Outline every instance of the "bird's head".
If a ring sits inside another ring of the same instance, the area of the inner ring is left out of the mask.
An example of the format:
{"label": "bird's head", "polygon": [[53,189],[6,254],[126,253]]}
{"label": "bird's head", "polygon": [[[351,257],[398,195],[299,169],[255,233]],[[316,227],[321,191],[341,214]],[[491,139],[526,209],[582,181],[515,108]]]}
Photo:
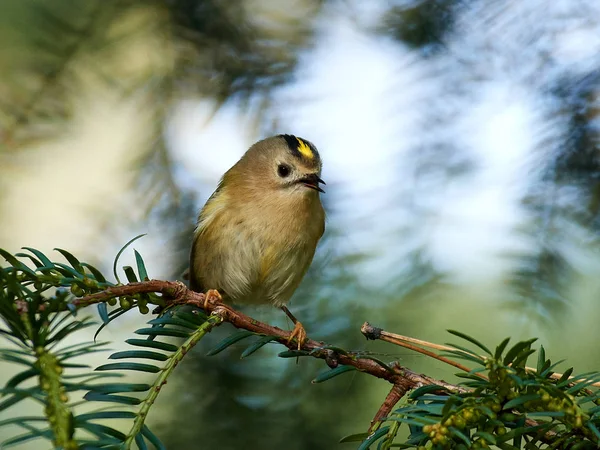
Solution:
{"label": "bird's head", "polygon": [[236,182],[250,187],[254,190],[275,190],[278,194],[298,196],[314,195],[318,197],[318,193],[325,193],[320,185],[326,183],[320,178],[322,166],[320,156],[315,146],[309,141],[292,135],[282,134],[259,141],[250,148],[226,176]]}

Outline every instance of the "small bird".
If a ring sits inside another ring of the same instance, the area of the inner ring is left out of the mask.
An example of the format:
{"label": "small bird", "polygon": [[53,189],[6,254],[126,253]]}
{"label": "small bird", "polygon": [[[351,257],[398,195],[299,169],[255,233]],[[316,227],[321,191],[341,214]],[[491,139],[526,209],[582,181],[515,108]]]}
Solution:
{"label": "small bird", "polygon": [[203,293],[207,288],[217,290],[226,302],[250,304],[269,304],[282,309],[295,325],[289,341],[296,339],[299,350],[306,337],[304,327],[285,306],[300,283],[311,263],[319,240],[325,230],[325,214],[319,195],[325,191],[319,186],[326,183],[320,178],[322,162],[316,147],[309,141],[292,135],[284,134],[267,138],[252,145],[235,165],[224,174],[216,190],[207,201],[199,215],[190,256],[189,282],[192,290]]}

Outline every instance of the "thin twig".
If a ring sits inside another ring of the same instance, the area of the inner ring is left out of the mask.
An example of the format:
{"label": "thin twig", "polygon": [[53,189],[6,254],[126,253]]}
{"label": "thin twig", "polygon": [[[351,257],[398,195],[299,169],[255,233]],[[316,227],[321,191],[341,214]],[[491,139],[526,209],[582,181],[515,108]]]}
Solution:
{"label": "thin twig", "polygon": [[[400,346],[433,358],[457,368],[468,373],[471,369],[459,363],[439,355],[435,353],[412,344],[411,342],[423,343],[427,341],[421,341],[417,339],[408,339],[404,336],[393,334],[372,326],[367,321],[361,326],[361,331],[367,339],[375,340],[377,339]],[[439,346],[436,344],[427,343],[429,347],[441,349],[439,348],[446,347],[443,349],[455,350],[449,347]],[[474,374],[487,381],[487,377],[479,373]]]}
{"label": "thin twig", "polygon": [[[414,346],[409,344],[414,344],[433,349],[445,351],[453,351],[457,349],[448,346],[393,333],[389,332],[365,322],[361,328],[361,332],[369,339],[374,340],[380,340],[400,346],[429,356],[468,372],[470,369],[436,354]],[[563,373],[553,373],[548,377],[555,380],[562,379]],[[572,376],[568,378],[574,382],[579,382],[586,381],[586,379],[581,379]],[[532,373],[537,373],[537,369],[530,367],[525,367],[525,370]],[[590,386],[600,387],[600,382],[595,382]],[[474,374],[485,379],[488,379],[480,374]],[[484,359],[486,356],[476,355]]]}

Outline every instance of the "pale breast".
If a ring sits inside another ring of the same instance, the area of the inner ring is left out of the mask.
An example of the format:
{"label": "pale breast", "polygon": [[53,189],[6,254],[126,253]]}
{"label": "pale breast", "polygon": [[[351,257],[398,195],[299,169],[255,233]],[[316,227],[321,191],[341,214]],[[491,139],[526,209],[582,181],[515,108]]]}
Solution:
{"label": "pale breast", "polygon": [[[191,257],[191,280],[195,280],[198,290],[217,288],[233,303],[270,304],[281,306],[288,301],[300,283],[312,261],[318,241],[323,233],[324,225],[324,214],[319,201],[303,214],[282,214],[279,210],[275,216],[263,207],[262,214],[256,214],[256,209],[244,208],[209,208],[203,222],[201,217]],[[274,216],[281,219],[273,220]]]}

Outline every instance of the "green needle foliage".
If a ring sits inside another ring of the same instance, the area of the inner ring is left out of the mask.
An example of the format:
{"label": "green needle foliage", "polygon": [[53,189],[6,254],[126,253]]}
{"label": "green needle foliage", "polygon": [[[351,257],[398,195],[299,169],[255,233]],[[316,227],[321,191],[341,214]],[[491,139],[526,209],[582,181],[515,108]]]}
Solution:
{"label": "green needle foliage", "polygon": [[[107,281],[100,271],[64,250],[57,249],[66,262],[54,262],[37,249],[25,248],[25,252],[14,254],[0,250],[7,263],[0,271],[0,314],[3,324],[0,329],[4,345],[0,350],[0,360],[19,366],[23,369],[8,380],[0,392],[0,413],[28,399],[40,404],[40,415],[14,417],[0,421],[0,427],[12,425],[22,428],[23,432],[4,441],[1,448],[9,448],[34,439],[47,439],[55,448],[70,449],[166,448],[145,422],[163,386],[187,353],[216,326],[223,321],[222,317],[186,307],[169,308],[134,333],[137,337],[125,341],[131,348],[111,354],[108,362],[94,369],[80,362],[81,356],[106,350],[106,343],[95,340],[64,344],[76,333],[95,324],[89,317],[78,317],[78,310],[96,304],[102,322],[98,331],[125,312],[137,308],[142,314],[149,311],[148,303],[164,306],[163,298],[156,294],[138,294],[120,297],[110,291],[121,284],[117,274],[118,258],[135,237],[118,254],[114,265],[117,284]],[[444,356],[473,368],[456,376],[463,380],[459,385],[425,385],[408,393],[386,417],[372,426],[369,431],[344,438],[341,442],[355,442],[359,449],[378,448],[459,449],[496,447],[505,450],[528,448],[578,449],[595,448],[600,444],[600,394],[594,384],[600,380],[600,373],[594,372],[572,376],[572,368],[561,375],[554,375],[556,365],[546,358],[544,348],[539,348],[536,368],[527,367],[527,361],[535,352],[533,339],[510,346],[507,338],[493,351],[475,339],[457,331],[449,332],[466,343],[462,345],[451,344]],[[235,332],[213,346],[207,355],[215,355],[243,341],[250,342],[241,354],[241,358],[249,357],[277,338],[243,330]],[[134,283],[149,279],[142,256],[135,251],[136,268],[123,267],[127,282]],[[315,375],[313,383],[321,383],[357,369],[353,366],[340,366]],[[393,372],[393,366],[370,355],[350,352],[328,345],[323,347],[337,354],[373,360]],[[125,374],[133,371],[146,373],[145,382],[119,381]],[[281,358],[310,357],[315,352],[289,350],[278,353]],[[123,425],[116,428],[105,423],[117,420]]]}
{"label": "green needle foliage", "polygon": [[[458,377],[465,379],[460,385],[466,391],[453,393],[441,386],[429,385],[416,389],[407,396],[402,405],[388,416],[371,435],[358,434],[345,438],[342,442],[363,441],[359,448],[365,449],[377,443],[377,449],[401,448],[436,449],[482,449],[495,447],[505,450],[544,448],[577,449],[597,448],[600,441],[600,393],[592,385],[600,380],[600,372],[593,372],[571,377],[573,369],[569,369],[559,377],[553,376],[556,365],[546,358],[544,348],[539,349],[536,369],[526,367],[527,359],[537,351],[531,348],[536,339],[520,342],[508,349],[509,338],[505,339],[492,354],[486,347],[469,337],[456,332],[451,332],[477,345],[486,355],[481,356],[457,344],[447,355],[476,365],[469,373],[458,373]],[[404,426],[410,435],[401,443],[394,443],[396,436]]]}

